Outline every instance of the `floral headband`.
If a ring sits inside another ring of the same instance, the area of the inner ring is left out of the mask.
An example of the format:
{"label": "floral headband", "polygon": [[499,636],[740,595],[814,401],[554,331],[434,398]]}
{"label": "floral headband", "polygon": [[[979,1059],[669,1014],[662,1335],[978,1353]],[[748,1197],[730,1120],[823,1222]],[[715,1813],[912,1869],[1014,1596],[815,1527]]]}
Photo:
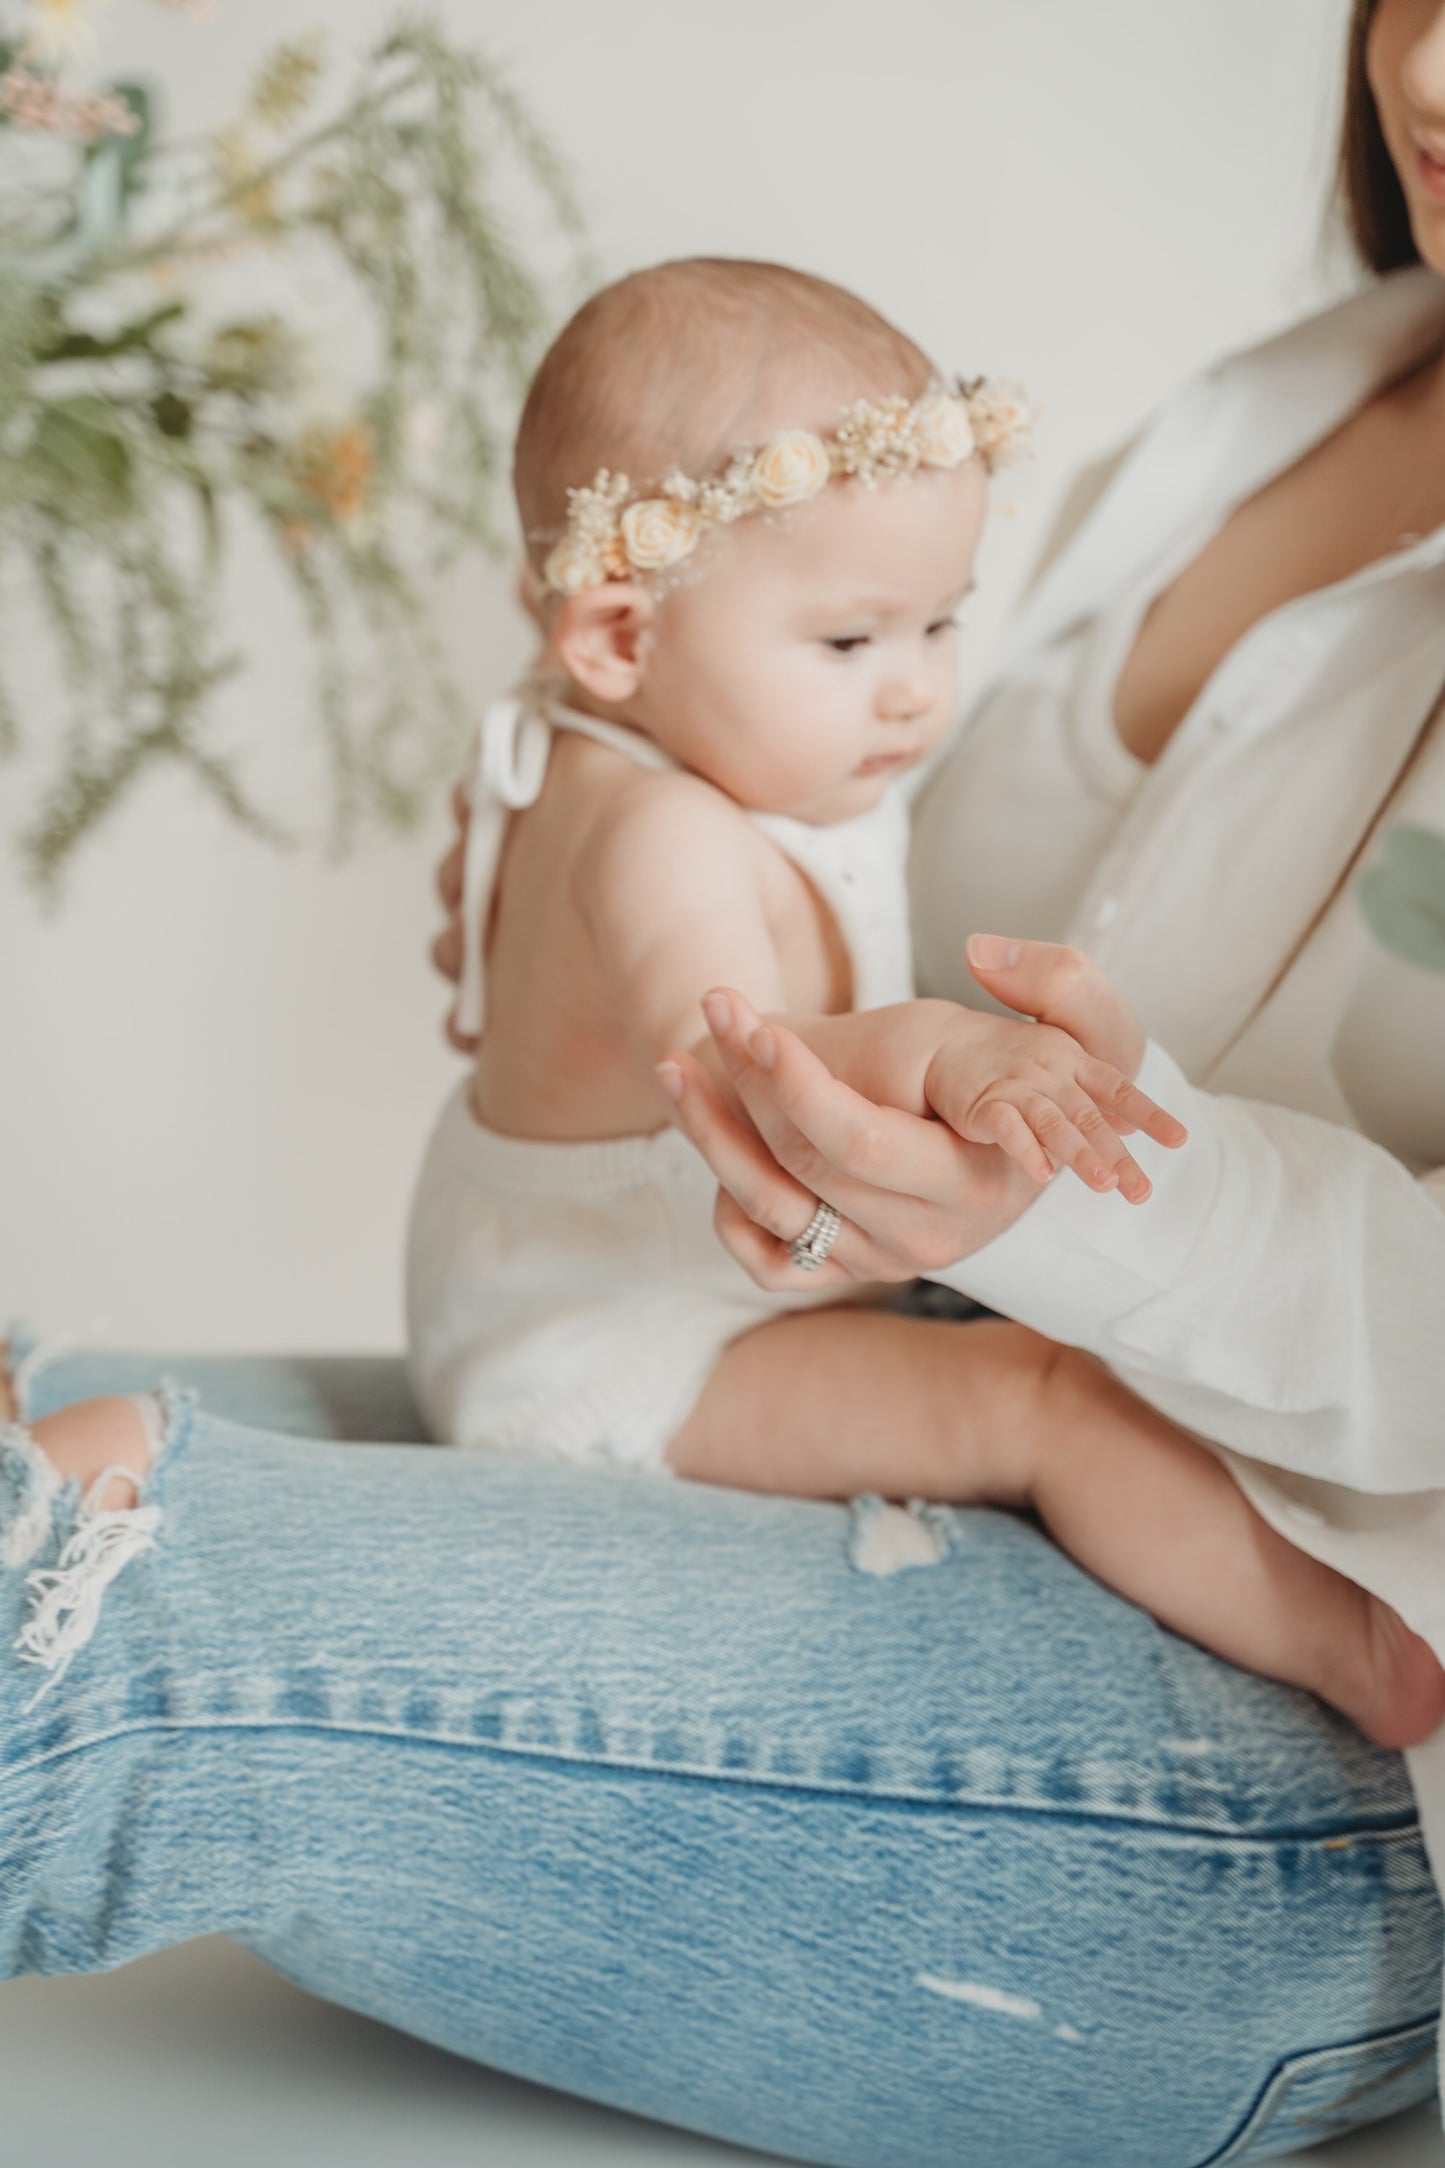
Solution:
{"label": "floral headband", "polygon": [[721,475],[702,482],[674,470],[663,477],[656,497],[635,498],[629,477],[601,468],[589,486],[569,489],[567,527],[543,566],[543,591],[570,596],[611,579],[670,568],[690,555],[706,531],[757,511],[779,510],[810,500],[835,478],[855,477],[870,485],[880,476],[905,476],[920,467],[953,468],[977,452],[991,471],[1030,454],[1032,414],[1027,398],[1017,386],[981,378],[934,386],[915,403],[902,396],[854,403],[826,439],[804,428],[782,432],[757,449],[739,450]]}

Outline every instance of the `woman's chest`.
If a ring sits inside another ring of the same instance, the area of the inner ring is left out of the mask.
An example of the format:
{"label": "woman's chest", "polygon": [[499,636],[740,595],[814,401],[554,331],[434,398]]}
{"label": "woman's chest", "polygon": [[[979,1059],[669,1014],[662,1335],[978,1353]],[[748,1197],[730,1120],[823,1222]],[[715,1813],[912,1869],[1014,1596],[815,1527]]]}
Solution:
{"label": "woman's chest", "polygon": [[1426,723],[1445,683],[1445,595],[1438,580],[1418,595],[1414,636],[1399,621],[1374,626],[1373,669],[1360,666],[1368,634],[1351,611],[1350,638],[1329,639],[1329,615],[1276,636],[1268,627],[1240,699],[1208,701],[1127,806],[1109,805],[1074,754],[1070,718],[1078,690],[1080,640],[1061,644],[992,698],[966,734],[923,812],[915,865],[923,988],[978,1004],[961,954],[972,931],[1003,932],[1074,943],[1094,954],[1189,1074],[1216,1089],[1285,1105],[1363,1131],[1413,1167],[1445,1164],[1445,977],[1404,963],[1373,937],[1360,908],[1360,881],[1397,825],[1445,830],[1445,719]]}
{"label": "woman's chest", "polygon": [[1152,604],[1121,670],[1114,693],[1113,717],[1124,746],[1147,763],[1156,759],[1223,659],[1265,616],[1291,602],[1334,585],[1445,524],[1445,413],[1433,369],[1369,403],[1305,456],[1234,511],[1204,548]]}

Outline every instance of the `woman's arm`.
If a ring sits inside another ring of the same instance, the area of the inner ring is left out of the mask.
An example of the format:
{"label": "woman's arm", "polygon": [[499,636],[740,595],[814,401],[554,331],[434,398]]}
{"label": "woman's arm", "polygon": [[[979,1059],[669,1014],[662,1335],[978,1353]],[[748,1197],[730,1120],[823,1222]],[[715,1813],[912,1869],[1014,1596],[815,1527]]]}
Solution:
{"label": "woman's arm", "polygon": [[1246,1455],[1367,1492],[1423,1491],[1445,1483],[1445,1169],[1417,1179],[1386,1151],[1352,1131],[1279,1106],[1195,1090],[1163,1051],[1153,1048],[1140,1077],[1188,1120],[1192,1143],[1175,1161],[1150,1164],[1156,1191],[1146,1212],[1079,1214],[1066,1184],[1054,1183],[1030,1215],[991,1246],[934,1276],[1052,1336],[1089,1349],[1173,1420]]}
{"label": "woman's arm", "polygon": [[[1091,1349],[1155,1406],[1191,1429],[1254,1457],[1371,1492],[1439,1487],[1445,1470],[1445,1170],[1420,1180],[1368,1139],[1291,1110],[1195,1090],[1163,1050],[1150,1046],[1138,1083],[1186,1122],[1191,1141],[1177,1154],[1135,1140],[1155,1195],[1139,1212],[1061,1178],[1032,1196],[940,1127],[863,1102],[782,1028],[769,1033],[772,1068],[757,1065],[745,1009],[718,1042],[732,1082],[769,1150],[735,1131],[701,1087],[686,1094],[678,1117],[732,1194],[717,1216],[725,1243],[764,1285],[788,1285],[787,1242],[806,1220],[812,1194],[829,1196],[846,1220],[829,1268],[840,1278],[931,1276],[1060,1340]],[[1020,1006],[1050,1014],[1047,950],[1034,987],[1015,991]]]}

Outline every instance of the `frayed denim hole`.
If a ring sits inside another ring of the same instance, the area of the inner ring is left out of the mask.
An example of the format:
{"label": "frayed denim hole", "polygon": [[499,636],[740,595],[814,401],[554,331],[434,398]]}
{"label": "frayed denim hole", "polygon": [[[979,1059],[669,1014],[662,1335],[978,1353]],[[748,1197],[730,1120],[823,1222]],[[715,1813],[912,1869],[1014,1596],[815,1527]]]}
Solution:
{"label": "frayed denim hole", "polygon": [[[99,1621],[106,1590],[133,1561],[155,1548],[164,1513],[155,1495],[176,1455],[190,1440],[196,1396],[165,1379],[155,1395],[132,1396],[150,1440],[152,1459],[140,1480],[123,1462],[109,1466],[93,1479],[74,1510],[72,1529],[53,1568],[34,1571],[26,1578],[32,1606],[16,1640],[22,1660],[42,1666],[47,1674],[26,1706],[26,1714],[64,1677],[77,1654],[89,1644]],[[136,1487],[136,1502],[116,1508],[104,1504],[109,1487],[117,1474]],[[29,1433],[21,1433],[29,1452],[51,1466]]]}
{"label": "frayed denim hole", "polygon": [[870,1492],[851,1501],[847,1545],[849,1561],[858,1572],[876,1577],[888,1577],[901,1571],[938,1565],[949,1555],[956,1541],[957,1519],[949,1509],[920,1499],[910,1499],[906,1506],[897,1506]]}
{"label": "frayed denim hole", "polygon": [[79,1505],[79,1486],[74,1478],[64,1478],[22,1422],[0,1425],[0,1486],[14,1494],[15,1507],[0,1533],[0,1567],[12,1571],[29,1563],[47,1546],[58,1523],[72,1519]]}

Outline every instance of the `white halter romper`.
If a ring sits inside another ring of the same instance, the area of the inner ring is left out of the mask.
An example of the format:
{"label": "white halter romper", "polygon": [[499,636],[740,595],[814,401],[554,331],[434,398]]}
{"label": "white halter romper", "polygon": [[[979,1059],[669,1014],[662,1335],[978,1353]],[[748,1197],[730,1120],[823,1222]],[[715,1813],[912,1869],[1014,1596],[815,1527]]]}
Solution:
{"label": "white halter romper", "polygon": [[[488,1446],[666,1474],[665,1455],[727,1343],[771,1315],[838,1297],[811,1292],[802,1278],[796,1296],[774,1296],[756,1287],[719,1244],[711,1226],[716,1190],[711,1172],[677,1129],[586,1143],[498,1135],[475,1121],[463,1083],[446,1102],[424,1159],[412,1207],[406,1276],[410,1367],[418,1402],[435,1437],[466,1447]],[[458,1012],[464,1029],[481,1030],[485,1012],[484,934],[507,822],[540,795],[555,731],[573,729],[659,772],[675,764],[642,735],[572,710],[532,683],[489,710],[478,734],[464,882],[464,965]],[[832,911],[851,958],[855,1008],[910,999],[912,987],[905,867],[908,818],[900,794],[889,791],[871,813],[827,828],[760,813],[755,823],[806,875]]]}

